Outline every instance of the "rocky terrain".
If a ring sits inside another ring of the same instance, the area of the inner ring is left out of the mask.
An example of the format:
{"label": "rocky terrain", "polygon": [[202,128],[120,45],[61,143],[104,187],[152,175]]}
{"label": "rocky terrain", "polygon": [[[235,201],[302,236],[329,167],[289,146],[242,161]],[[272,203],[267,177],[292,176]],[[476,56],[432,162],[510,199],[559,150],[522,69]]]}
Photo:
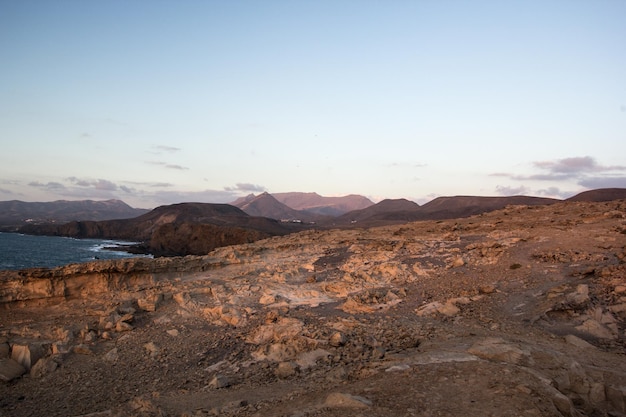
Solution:
{"label": "rocky terrain", "polygon": [[58,268],[0,272],[0,416],[346,416],[626,416],[626,200],[606,202],[565,202],[536,206],[523,205],[459,219],[425,221],[366,229],[310,230],[245,244],[219,248],[204,256],[95,262]]}

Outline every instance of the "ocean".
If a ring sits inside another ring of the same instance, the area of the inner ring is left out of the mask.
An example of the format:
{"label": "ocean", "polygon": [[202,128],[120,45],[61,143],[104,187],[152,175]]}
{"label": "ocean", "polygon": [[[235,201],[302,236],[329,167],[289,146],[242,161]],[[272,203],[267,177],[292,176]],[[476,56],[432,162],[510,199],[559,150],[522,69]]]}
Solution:
{"label": "ocean", "polygon": [[130,242],[126,242],[110,240],[90,239],[80,239],[46,236],[35,236],[12,233],[0,233],[0,270],[10,269],[14,270],[35,267],[53,267],[66,265],[72,263],[80,263],[92,261],[98,259],[117,259],[142,256],[125,252],[120,247],[120,250],[110,250],[104,248],[117,247],[133,244]]}

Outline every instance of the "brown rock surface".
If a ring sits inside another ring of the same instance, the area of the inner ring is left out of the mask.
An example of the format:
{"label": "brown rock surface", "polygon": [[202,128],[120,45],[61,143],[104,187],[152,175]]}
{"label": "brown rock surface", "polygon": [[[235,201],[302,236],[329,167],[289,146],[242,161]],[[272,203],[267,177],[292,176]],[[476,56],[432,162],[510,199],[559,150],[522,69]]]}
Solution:
{"label": "brown rock surface", "polygon": [[310,231],[217,249],[206,256],[97,262],[54,269],[0,273],[0,341],[3,346],[46,346],[29,374],[0,383],[0,416],[209,416],[396,416],[618,416],[626,414],[626,263],[626,201],[598,203],[572,202],[543,206],[513,206],[487,214],[455,220],[421,222],[369,229]]}

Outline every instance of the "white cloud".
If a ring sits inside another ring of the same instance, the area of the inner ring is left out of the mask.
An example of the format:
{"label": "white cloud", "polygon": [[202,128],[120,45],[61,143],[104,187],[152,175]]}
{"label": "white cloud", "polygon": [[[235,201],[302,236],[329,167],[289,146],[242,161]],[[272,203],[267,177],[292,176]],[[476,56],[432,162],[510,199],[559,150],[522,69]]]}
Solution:
{"label": "white cloud", "polygon": [[505,196],[524,195],[528,194],[530,191],[529,187],[524,186],[514,187],[502,186],[498,185],[496,188],[496,192],[501,195]]}
{"label": "white cloud", "polygon": [[578,184],[585,187],[592,189],[607,188],[626,188],[626,176],[598,176],[596,177],[584,178],[579,181]]}

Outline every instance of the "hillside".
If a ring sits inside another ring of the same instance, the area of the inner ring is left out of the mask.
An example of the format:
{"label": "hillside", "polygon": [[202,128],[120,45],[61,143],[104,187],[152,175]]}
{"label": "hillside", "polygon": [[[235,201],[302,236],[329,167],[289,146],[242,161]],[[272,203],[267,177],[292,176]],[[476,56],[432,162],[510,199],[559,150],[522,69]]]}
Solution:
{"label": "hillside", "polygon": [[[560,202],[544,205],[516,205],[475,216],[445,220],[430,220],[374,228],[313,230],[218,249],[204,256],[93,262],[58,268],[0,272],[0,415],[14,417],[41,416],[146,417],[217,416],[236,417],[443,416],[618,417],[626,415],[626,200],[605,202]],[[207,217],[241,216],[234,207],[189,207],[188,213],[202,209]],[[171,211],[165,208],[151,217],[156,223]],[[387,201],[393,207],[411,206],[404,201]]]}
{"label": "hillside", "polygon": [[607,188],[605,189],[598,189],[586,191],[578,194],[572,197],[567,199],[567,201],[579,201],[596,202],[611,201],[619,199],[626,199],[626,188]]}
{"label": "hillside", "polygon": [[536,197],[522,196],[492,197],[470,196],[456,196],[452,197],[439,197],[421,206],[421,213],[424,219],[442,219],[458,217],[465,217],[490,211],[501,209],[509,205],[524,205],[531,206],[552,204],[561,201],[556,199]]}

